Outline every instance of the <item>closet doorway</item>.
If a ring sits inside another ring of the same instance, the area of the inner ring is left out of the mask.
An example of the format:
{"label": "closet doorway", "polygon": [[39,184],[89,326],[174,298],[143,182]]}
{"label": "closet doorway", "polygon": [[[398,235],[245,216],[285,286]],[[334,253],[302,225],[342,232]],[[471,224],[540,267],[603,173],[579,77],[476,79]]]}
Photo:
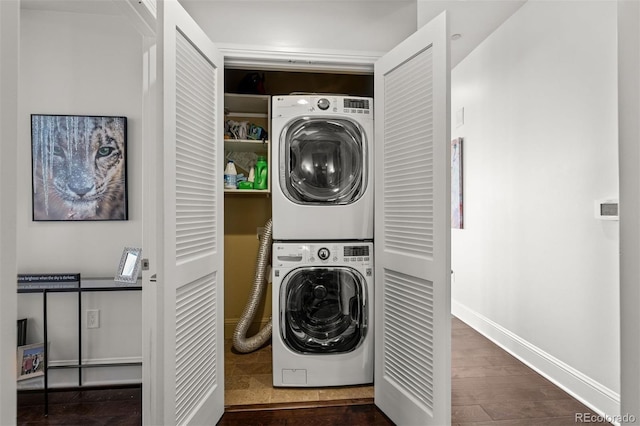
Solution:
{"label": "closet doorway", "polygon": [[[242,314],[252,288],[259,245],[258,234],[272,214],[270,194],[226,193],[225,198],[225,350],[225,406],[243,406],[257,404],[286,404],[315,403],[319,405],[326,401],[362,399],[373,399],[373,385],[327,388],[272,388],[272,363],[270,342],[253,353],[242,354],[232,349],[232,338],[235,325]],[[268,70],[259,68],[252,69],[240,68],[225,68],[225,94],[236,93],[250,94],[285,95],[296,93],[320,93],[343,94],[352,96],[373,97],[373,75],[369,72],[345,73],[335,72]],[[265,297],[260,302],[258,311],[247,335],[252,336],[271,319],[271,284],[269,284]],[[277,135],[269,135],[272,144]]]}

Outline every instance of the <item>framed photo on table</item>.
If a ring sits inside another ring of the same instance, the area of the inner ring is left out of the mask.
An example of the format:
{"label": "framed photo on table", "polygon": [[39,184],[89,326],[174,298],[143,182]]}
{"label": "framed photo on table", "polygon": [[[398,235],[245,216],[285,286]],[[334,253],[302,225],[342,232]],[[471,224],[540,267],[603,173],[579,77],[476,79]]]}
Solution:
{"label": "framed photo on table", "polygon": [[136,284],[141,267],[141,257],[142,249],[140,248],[125,247],[123,251],[122,255],[114,281],[122,283]]}

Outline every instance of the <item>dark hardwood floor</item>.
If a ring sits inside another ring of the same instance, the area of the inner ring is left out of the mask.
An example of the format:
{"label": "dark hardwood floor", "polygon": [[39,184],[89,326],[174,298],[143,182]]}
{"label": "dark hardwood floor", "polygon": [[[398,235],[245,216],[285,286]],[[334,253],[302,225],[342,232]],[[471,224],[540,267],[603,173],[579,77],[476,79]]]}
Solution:
{"label": "dark hardwood floor", "polygon": [[141,386],[111,389],[96,389],[60,391],[49,392],[49,416],[44,416],[44,395],[40,392],[18,392],[17,424],[25,426],[63,425],[84,426],[104,426],[108,425],[129,426],[137,426],[142,424]]}
{"label": "dark hardwood floor", "polygon": [[[550,382],[527,367],[462,322],[454,318],[452,324],[452,424],[460,426],[561,426],[576,425],[576,414],[593,412]],[[30,392],[18,394],[18,425],[40,426],[45,425],[141,425],[141,388],[131,388],[54,392],[50,393],[49,416],[45,417],[42,394]],[[361,400],[237,407],[225,413],[218,426],[254,426],[377,425],[394,425],[391,421],[373,405],[371,400]],[[591,425],[610,424],[592,422]],[[324,403],[332,406],[322,407]]]}
{"label": "dark hardwood floor", "polygon": [[[452,319],[452,425],[464,426],[561,426],[576,425],[576,414],[588,413],[594,415],[593,411],[544,378],[457,318]],[[594,423],[590,425],[609,425],[609,423]]]}
{"label": "dark hardwood floor", "polygon": [[349,426],[394,426],[393,422],[386,417],[376,406],[370,402],[351,405],[337,404],[333,406],[300,408],[289,408],[225,412],[217,426],[336,426],[340,425]]}

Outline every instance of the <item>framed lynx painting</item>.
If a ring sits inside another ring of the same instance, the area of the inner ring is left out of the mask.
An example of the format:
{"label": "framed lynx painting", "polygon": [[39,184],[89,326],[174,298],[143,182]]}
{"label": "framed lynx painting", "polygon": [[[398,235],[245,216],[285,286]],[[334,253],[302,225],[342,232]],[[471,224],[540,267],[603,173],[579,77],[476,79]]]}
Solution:
{"label": "framed lynx painting", "polygon": [[82,221],[127,220],[128,212],[127,198],[126,161],[127,117],[103,116],[50,115],[39,115],[31,114],[33,221]]}

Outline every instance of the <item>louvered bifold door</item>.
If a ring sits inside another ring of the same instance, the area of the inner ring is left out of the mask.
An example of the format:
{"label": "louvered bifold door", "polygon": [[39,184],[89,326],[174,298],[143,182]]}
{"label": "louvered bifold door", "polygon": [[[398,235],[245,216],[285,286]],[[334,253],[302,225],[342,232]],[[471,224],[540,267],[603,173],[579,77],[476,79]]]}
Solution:
{"label": "louvered bifold door", "polygon": [[375,70],[375,160],[376,164],[375,187],[375,335],[376,339],[375,376],[375,402],[397,425],[446,425],[450,423],[450,213],[449,134],[449,76],[446,19],[444,13],[401,44],[378,61]]}
{"label": "louvered bifold door", "polygon": [[163,128],[163,194],[164,206],[159,225],[164,240],[160,283],[164,288],[164,424],[216,424],[224,409],[223,332],[223,217],[223,172],[222,168],[223,124],[223,59],[213,45],[175,0],[161,2],[161,16],[164,23],[162,36]]}

